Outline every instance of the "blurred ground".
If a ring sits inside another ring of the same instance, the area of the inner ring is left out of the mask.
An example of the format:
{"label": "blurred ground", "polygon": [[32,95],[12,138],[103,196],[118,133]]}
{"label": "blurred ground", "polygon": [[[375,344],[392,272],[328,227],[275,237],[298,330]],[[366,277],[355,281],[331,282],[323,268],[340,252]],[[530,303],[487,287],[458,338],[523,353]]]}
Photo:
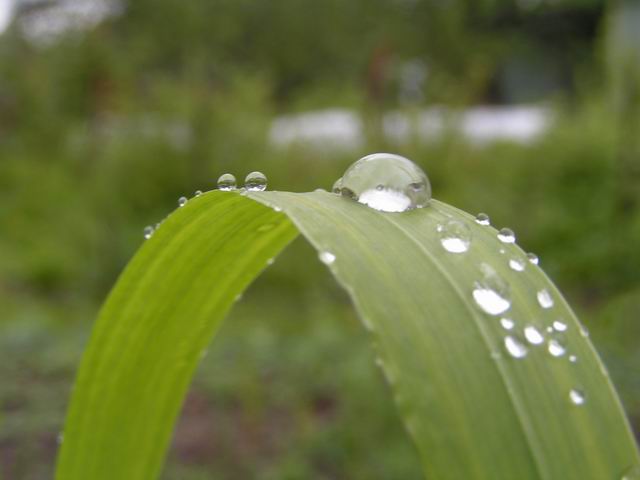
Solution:
{"label": "blurred ground", "polygon": [[[281,0],[273,3],[250,0],[139,0],[135,2],[3,1],[0,19],[0,99],[0,478],[32,480],[50,478],[73,376],[98,308],[123,267],[143,240],[142,230],[175,208],[178,196],[213,188],[219,174],[261,170],[268,175],[271,189],[299,191],[328,188],[353,160],[373,151],[391,151],[412,158],[430,174],[435,197],[469,211],[490,213],[493,225],[513,227],[523,248],[540,254],[542,267],[557,282],[590,329],[592,339],[608,365],[637,433],[640,429],[640,184],[640,10],[635,3],[606,4],[595,0],[441,2],[412,0]],[[198,371],[180,419],[163,479],[421,479],[417,457],[394,411],[389,393],[373,363],[368,343],[347,300],[307,245],[298,240],[253,286],[229,317]],[[544,126],[522,141],[514,116],[493,124],[487,111],[543,112]],[[345,113],[316,124],[291,124],[284,142],[274,137],[285,121],[308,119],[316,111]],[[291,133],[296,128],[327,135],[319,141]],[[482,142],[464,129],[481,128]],[[451,125],[450,119],[462,119],[462,129]],[[347,140],[357,124],[357,142]]]}

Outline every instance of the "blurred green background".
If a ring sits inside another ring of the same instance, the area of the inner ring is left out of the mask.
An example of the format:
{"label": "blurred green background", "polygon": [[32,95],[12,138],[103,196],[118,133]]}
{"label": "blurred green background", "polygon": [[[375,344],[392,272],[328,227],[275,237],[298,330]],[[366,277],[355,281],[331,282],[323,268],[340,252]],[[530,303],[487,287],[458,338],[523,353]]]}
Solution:
{"label": "blurred green background", "polygon": [[[229,171],[241,179],[252,169],[267,173],[270,189],[303,191],[329,187],[351,162],[370,152],[389,151],[411,157],[429,173],[435,197],[473,213],[488,212],[494,225],[514,228],[521,246],[540,255],[542,268],[557,282],[588,327],[620,393],[636,432],[640,427],[640,3],[591,0],[121,0],[0,0],[0,445],[0,478],[29,480],[50,478],[74,375],[98,309],[117,276],[143,241],[143,227],[158,222],[174,208],[178,197],[213,188],[218,175]],[[419,479],[422,472],[351,306],[310,247],[298,240],[251,288],[226,321],[199,370],[185,404],[163,475],[164,479]]]}

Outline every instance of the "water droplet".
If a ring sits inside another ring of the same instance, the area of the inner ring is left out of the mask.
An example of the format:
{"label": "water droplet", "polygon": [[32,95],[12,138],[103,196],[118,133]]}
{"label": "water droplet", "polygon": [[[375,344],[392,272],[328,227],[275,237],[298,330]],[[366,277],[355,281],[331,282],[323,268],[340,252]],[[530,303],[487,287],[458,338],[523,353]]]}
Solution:
{"label": "water droplet", "polygon": [[550,326],[546,328],[546,331],[549,333],[553,333],[554,331],[553,327],[551,326]]}
{"label": "water droplet", "polygon": [[589,337],[589,331],[585,325],[580,324],[579,331],[581,335],[581,336],[586,338]]}
{"label": "water droplet", "polygon": [[275,261],[274,258],[271,258],[267,260],[267,265],[269,265],[269,266],[274,264]]}
{"label": "water droplet", "polygon": [[146,226],[143,231],[144,237],[145,239],[149,239],[153,236],[154,232],[155,231],[153,226]]}
{"label": "water droplet", "polygon": [[570,390],[569,395],[570,400],[573,404],[578,406],[583,405],[586,401],[586,397],[583,391],[575,388]]}
{"label": "water droplet", "polygon": [[451,253],[463,253],[468,250],[471,242],[471,232],[468,226],[463,222],[456,220],[449,220],[439,229],[440,241],[441,244],[445,250]]}
{"label": "water droplet", "polygon": [[341,194],[343,181],[342,177],[341,177],[335,181],[332,187],[332,192],[336,194]]}
{"label": "water droplet", "polygon": [[336,256],[332,253],[328,251],[321,251],[318,256],[321,261],[326,265],[330,265],[333,264],[336,259]]}
{"label": "water droplet", "polygon": [[515,238],[516,240],[515,234],[511,229],[507,228],[502,228],[498,233],[497,237],[501,242],[506,243],[515,243]]}
{"label": "water droplet", "polygon": [[533,265],[538,265],[539,261],[539,259],[537,255],[531,252],[526,255],[530,263],[535,264]]}
{"label": "water droplet", "polygon": [[501,318],[500,321],[501,326],[506,330],[511,330],[515,326],[515,322],[511,319],[507,318]]}
{"label": "water droplet", "polygon": [[480,224],[481,225],[486,226],[490,225],[490,219],[488,215],[484,213],[478,213],[475,219],[476,223]]}
{"label": "water droplet", "polygon": [[534,345],[538,345],[544,342],[544,337],[542,334],[535,326],[530,325],[524,328],[524,333],[525,337],[530,344]]}
{"label": "water droplet", "polygon": [[234,301],[236,302],[240,301],[243,297],[243,294],[242,293],[235,295]]}
{"label": "water droplet", "polygon": [[317,188],[313,190],[315,191],[313,192],[322,192],[326,193],[326,190],[323,188]]}
{"label": "water droplet", "polygon": [[196,190],[194,195],[196,196],[194,197],[197,197],[201,195],[202,195],[203,192],[200,190]]}
{"label": "water droplet", "polygon": [[522,260],[518,259],[510,259],[509,261],[509,265],[512,270],[520,272],[525,270],[525,264]]}
{"label": "water droplet", "polygon": [[266,190],[267,186],[267,180],[266,176],[262,173],[258,171],[255,171],[248,174],[245,179],[244,187],[249,191],[262,191]]}
{"label": "water droplet", "polygon": [[640,466],[635,466],[625,470],[621,478],[621,480],[640,480]]}
{"label": "water droplet", "polygon": [[577,361],[577,356],[575,355],[570,355],[569,357],[569,361],[572,363],[576,363]]}
{"label": "water droplet", "polygon": [[563,332],[567,330],[567,324],[564,323],[558,320],[553,322],[553,329],[559,332]]}
{"label": "water droplet", "polygon": [[552,356],[556,357],[560,357],[566,353],[566,349],[563,343],[558,339],[552,339],[548,341],[548,351]]}
{"label": "water droplet", "polygon": [[273,209],[276,212],[282,212],[282,208],[278,206],[274,206]]}
{"label": "water droplet", "polygon": [[505,348],[510,355],[514,358],[518,359],[523,358],[527,355],[528,351],[525,345],[519,340],[512,336],[506,336],[504,339],[504,344]]}
{"label": "water droplet", "polygon": [[387,153],[377,153],[362,158],[351,165],[340,180],[334,186],[334,193],[337,189],[342,195],[351,198],[376,210],[387,212],[403,212],[411,209],[425,207],[431,198],[431,186],[426,174],[413,162],[403,157]]}
{"label": "water droplet", "polygon": [[228,191],[235,190],[236,186],[236,180],[235,176],[229,173],[225,173],[218,178],[217,182],[217,186],[219,190],[224,191]]}
{"label": "water droplet", "polygon": [[543,289],[537,292],[537,298],[538,302],[542,308],[547,309],[553,307],[554,303],[553,299],[550,294],[548,290],[544,289]]}
{"label": "water droplet", "polygon": [[480,265],[483,273],[483,278],[474,284],[474,288],[472,294],[477,305],[485,312],[491,315],[497,315],[501,314],[509,309],[511,305],[509,285],[487,264],[484,263]]}
{"label": "water droplet", "polygon": [[183,196],[178,199],[178,203],[179,207],[183,207],[187,203],[188,199],[185,197]]}

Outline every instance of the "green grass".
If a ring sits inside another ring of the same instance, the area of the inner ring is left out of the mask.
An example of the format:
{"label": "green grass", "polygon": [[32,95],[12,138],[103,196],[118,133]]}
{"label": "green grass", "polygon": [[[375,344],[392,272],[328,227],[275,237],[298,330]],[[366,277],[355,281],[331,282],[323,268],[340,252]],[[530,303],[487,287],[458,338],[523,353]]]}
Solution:
{"label": "green grass", "polygon": [[[234,298],[297,233],[290,219],[319,251],[329,250],[338,257],[330,267],[355,304],[394,393],[400,413],[416,445],[426,474],[437,478],[601,478],[611,476],[638,462],[637,451],[621,408],[606,374],[574,315],[541,270],[531,265],[518,274],[508,268],[506,258],[525,255],[516,246],[499,244],[493,229],[475,224],[470,216],[436,201],[424,209],[398,215],[383,214],[327,193],[293,194],[270,192],[248,194],[254,199],[284,209],[286,216],[235,194],[212,192],[196,199],[172,214],[126,269],[104,307],[82,364],[67,423],[57,474],[59,479],[92,478],[153,478],[159,471],[175,418],[198,360]],[[512,314],[520,329],[530,322],[542,330],[560,317],[570,326],[566,334],[567,355],[553,359],[542,346],[530,346],[526,359],[512,359],[501,345],[505,335],[496,321],[474,305],[470,290],[481,274],[480,263],[488,263],[511,284]],[[466,223],[473,233],[472,248],[463,255],[447,254],[440,245],[435,227],[450,216]],[[535,291],[547,288],[555,299],[555,307],[543,311],[536,302]],[[587,393],[587,402],[579,407],[569,401],[569,390],[579,388]],[[567,360],[570,352],[579,358],[575,364]]]}

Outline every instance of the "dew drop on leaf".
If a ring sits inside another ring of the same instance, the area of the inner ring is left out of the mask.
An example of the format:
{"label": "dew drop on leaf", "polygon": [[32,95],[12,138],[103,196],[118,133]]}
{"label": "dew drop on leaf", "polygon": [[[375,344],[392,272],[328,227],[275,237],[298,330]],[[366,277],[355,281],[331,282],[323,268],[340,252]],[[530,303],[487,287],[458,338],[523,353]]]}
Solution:
{"label": "dew drop on leaf", "polygon": [[217,186],[219,190],[224,191],[230,191],[236,189],[236,180],[235,176],[229,173],[225,173],[218,178],[217,182]]}
{"label": "dew drop on leaf", "polygon": [[506,336],[504,339],[504,345],[506,350],[511,357],[519,359],[523,358],[527,355],[528,351],[525,345],[521,341],[516,338],[512,336]]}
{"label": "dew drop on leaf", "polygon": [[533,253],[530,252],[526,254],[527,258],[531,264],[538,265],[539,263],[539,259],[537,255]]}
{"label": "dew drop on leaf", "polygon": [[577,361],[577,356],[575,355],[570,355],[569,357],[569,361],[572,363],[576,363]]}
{"label": "dew drop on leaf", "polygon": [[258,171],[255,171],[250,173],[246,176],[244,186],[247,191],[262,191],[266,190],[267,186],[267,180],[266,176],[262,173]]}
{"label": "dew drop on leaf", "polygon": [[333,264],[336,259],[336,256],[332,253],[328,251],[321,251],[318,255],[320,261],[326,265],[330,265]]}
{"label": "dew drop on leaf", "polygon": [[196,190],[194,194],[196,198],[197,197],[199,196],[202,195],[203,192],[200,190]]}
{"label": "dew drop on leaf", "polygon": [[401,212],[426,206],[431,198],[431,188],[429,180],[423,170],[409,159],[397,155],[386,153],[376,153],[359,159],[348,168],[342,178],[334,186],[334,191],[338,190],[343,196],[351,198],[376,210],[386,212]]}
{"label": "dew drop on leaf", "polygon": [[569,398],[571,402],[575,405],[579,406],[584,404],[586,401],[586,397],[583,391],[575,388],[570,390],[569,394]]}
{"label": "dew drop on leaf", "polygon": [[441,244],[445,250],[451,253],[463,253],[468,250],[471,242],[471,231],[465,223],[457,220],[449,220],[438,230]]}
{"label": "dew drop on leaf", "polygon": [[509,285],[496,273],[494,269],[487,264],[483,263],[481,267],[483,275],[479,281],[475,282],[472,294],[477,305],[485,312],[491,315],[497,315],[501,314],[509,309],[511,305]]}
{"label": "dew drop on leaf", "polygon": [[554,330],[559,332],[563,332],[567,330],[567,324],[558,320],[553,322],[553,328]]}
{"label": "dew drop on leaf", "polygon": [[534,326],[530,325],[524,328],[524,333],[525,337],[530,344],[534,345],[538,345],[544,342],[544,335]]}
{"label": "dew drop on leaf", "polygon": [[513,258],[515,259],[509,259],[509,265],[512,270],[520,272],[524,270],[525,268],[525,264],[522,260]]}
{"label": "dew drop on leaf", "polygon": [[183,196],[178,199],[178,203],[179,207],[183,207],[187,203],[188,199],[184,196]]}
{"label": "dew drop on leaf", "polygon": [[548,341],[548,351],[552,356],[557,357],[563,356],[567,352],[563,342],[558,339],[552,339]]}
{"label": "dew drop on leaf", "polygon": [[506,330],[511,330],[515,326],[515,322],[511,319],[507,318],[501,318],[500,321],[501,326]]}
{"label": "dew drop on leaf", "polygon": [[144,237],[146,239],[150,239],[153,235],[154,231],[154,227],[152,226],[146,226],[143,231]]}
{"label": "dew drop on leaf", "polygon": [[486,226],[490,225],[490,219],[488,215],[484,213],[478,213],[475,219],[476,223],[480,224],[481,225]]}
{"label": "dew drop on leaf", "polygon": [[498,232],[497,236],[500,241],[504,243],[515,243],[516,238],[514,233],[511,229],[507,228],[503,228]]}
{"label": "dew drop on leaf", "polygon": [[544,289],[543,289],[537,292],[537,299],[540,306],[545,309],[549,309],[549,308],[553,307],[554,303],[553,299],[550,294],[548,290]]}

